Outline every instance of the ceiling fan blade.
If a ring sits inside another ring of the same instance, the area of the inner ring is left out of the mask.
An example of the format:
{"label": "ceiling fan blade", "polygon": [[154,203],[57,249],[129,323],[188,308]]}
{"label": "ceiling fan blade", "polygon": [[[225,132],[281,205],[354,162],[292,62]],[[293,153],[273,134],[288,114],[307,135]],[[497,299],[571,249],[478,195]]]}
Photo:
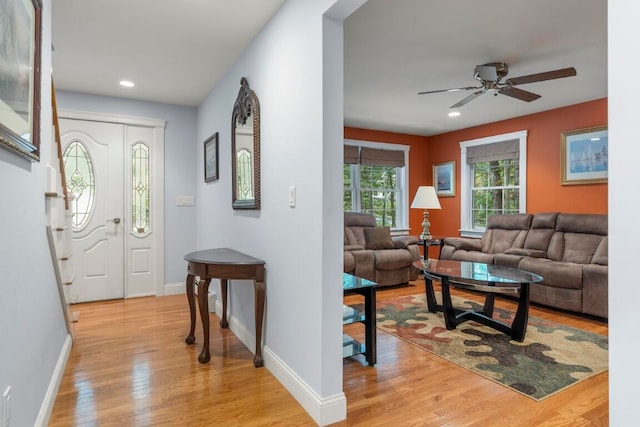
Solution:
{"label": "ceiling fan blade", "polygon": [[485,92],[484,90],[480,90],[466,97],[457,103],[451,106],[450,108],[457,108],[462,106],[466,104]]}
{"label": "ceiling fan blade", "polygon": [[517,88],[508,86],[498,91],[501,94],[506,95],[526,102],[530,102],[536,100],[542,96],[528,91]]}
{"label": "ceiling fan blade", "polygon": [[577,74],[575,68],[571,67],[540,73],[534,74],[518,77],[508,79],[505,83],[509,85],[519,85],[555,79],[576,76]]}
{"label": "ceiling fan blade", "polygon": [[453,92],[467,90],[480,89],[483,87],[481,86],[479,87],[469,87],[455,88],[436,90],[428,91],[418,92],[418,95],[429,94],[447,92]]}

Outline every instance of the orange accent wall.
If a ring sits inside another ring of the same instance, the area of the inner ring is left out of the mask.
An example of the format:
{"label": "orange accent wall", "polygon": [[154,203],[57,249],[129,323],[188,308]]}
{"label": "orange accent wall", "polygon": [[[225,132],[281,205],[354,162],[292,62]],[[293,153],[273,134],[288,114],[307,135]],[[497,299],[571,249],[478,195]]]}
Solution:
{"label": "orange accent wall", "polygon": [[[607,124],[607,98],[588,102],[429,137],[345,127],[345,139],[362,140],[410,145],[409,160],[409,203],[420,185],[432,185],[432,164],[456,160],[456,197],[440,197],[442,210],[430,210],[431,233],[436,236],[458,236],[460,224],[460,142],[527,129],[527,211],[531,213],[556,211],[560,212],[608,214],[608,184],[575,185],[561,186],[561,132]],[[419,235],[421,231],[422,211],[409,208],[410,234]]]}

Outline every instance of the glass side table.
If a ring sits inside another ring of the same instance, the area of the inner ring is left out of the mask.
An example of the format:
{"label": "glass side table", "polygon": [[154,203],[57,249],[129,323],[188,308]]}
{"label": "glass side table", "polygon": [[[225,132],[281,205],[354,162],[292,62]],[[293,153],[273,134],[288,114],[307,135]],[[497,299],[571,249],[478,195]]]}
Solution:
{"label": "glass side table", "polygon": [[365,343],[360,343],[347,334],[343,334],[343,358],[351,357],[362,353],[370,366],[376,365],[376,283],[347,273],[343,273],[343,295],[358,294],[364,296],[364,311],[354,306],[343,305],[343,325],[359,322],[365,325]]}

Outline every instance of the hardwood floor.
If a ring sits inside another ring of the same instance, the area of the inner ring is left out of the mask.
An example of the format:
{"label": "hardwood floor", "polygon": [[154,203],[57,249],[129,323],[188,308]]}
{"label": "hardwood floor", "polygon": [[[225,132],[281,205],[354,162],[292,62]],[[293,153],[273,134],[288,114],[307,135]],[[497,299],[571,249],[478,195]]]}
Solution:
{"label": "hardwood floor", "polygon": [[[184,295],[80,304],[72,307],[80,316],[76,329],[76,337],[50,420],[50,426],[144,426],[155,425],[208,426],[314,426],[314,422],[287,391],[265,368],[253,368],[253,356],[229,330],[220,330],[216,316],[211,323],[211,361],[206,366],[197,362],[200,346],[188,346],[183,342],[188,330],[188,306]],[[379,330],[377,367],[368,367],[361,356],[344,360],[344,389],[348,404],[347,420],[334,426],[468,426],[472,425],[505,426],[608,426],[608,372],[595,376],[540,402],[530,399]],[[607,324],[534,306],[530,314],[598,333],[607,334]],[[424,282],[420,279],[406,287],[378,290],[378,300],[424,292]],[[362,325],[348,325],[350,333],[361,339]],[[513,307],[510,301],[498,301],[496,306]],[[359,296],[350,296],[347,301],[357,301]]]}

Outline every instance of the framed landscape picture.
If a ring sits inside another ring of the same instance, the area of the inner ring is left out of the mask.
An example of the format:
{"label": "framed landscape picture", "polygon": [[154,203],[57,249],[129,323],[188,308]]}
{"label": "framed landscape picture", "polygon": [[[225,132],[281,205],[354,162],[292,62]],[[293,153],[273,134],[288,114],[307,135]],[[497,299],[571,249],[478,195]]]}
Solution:
{"label": "framed landscape picture", "polygon": [[607,183],[608,179],[608,133],[607,126],[594,127],[564,132],[561,135],[561,185],[568,185],[591,184],[600,183]]}
{"label": "framed landscape picture", "polygon": [[204,144],[204,178],[205,182],[208,182],[216,180],[219,178],[218,168],[219,166],[218,155],[218,134],[217,132],[207,139]]}
{"label": "framed landscape picture", "polygon": [[455,196],[455,161],[451,161],[437,164],[434,164],[433,169],[433,182],[437,195],[441,197],[445,197],[449,196],[451,197]]}
{"label": "framed landscape picture", "polygon": [[0,44],[0,146],[33,161],[39,161],[40,98],[41,4],[40,0],[1,0],[0,5],[0,28],[3,35]]}

